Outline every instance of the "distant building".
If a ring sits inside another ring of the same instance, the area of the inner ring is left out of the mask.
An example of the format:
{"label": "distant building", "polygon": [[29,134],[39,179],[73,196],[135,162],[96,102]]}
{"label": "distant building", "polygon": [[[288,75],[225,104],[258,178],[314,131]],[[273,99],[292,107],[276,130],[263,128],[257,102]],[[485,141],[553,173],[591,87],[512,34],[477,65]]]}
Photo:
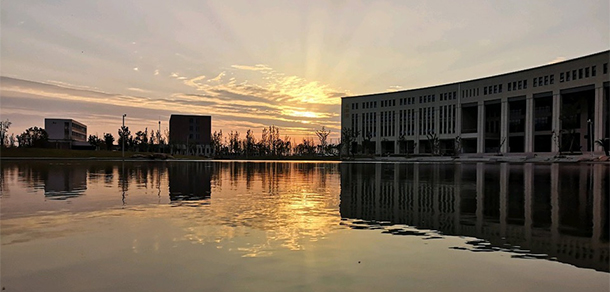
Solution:
{"label": "distant building", "polygon": [[[170,120],[170,126],[169,143],[177,146],[186,153],[193,155],[208,155],[212,154],[211,149],[211,116],[191,115],[171,115]],[[189,146],[187,151],[187,145]]]}
{"label": "distant building", "polygon": [[87,126],[84,124],[72,119],[46,118],[45,121],[45,131],[47,131],[49,143],[51,148],[64,149],[87,149],[92,147],[87,141]]}
{"label": "distant building", "polygon": [[341,128],[354,130],[358,135],[350,147],[355,152],[366,152],[379,154],[434,153],[440,154],[461,153],[519,153],[571,151],[602,153],[602,146],[594,144],[594,140],[610,137],[610,98],[608,65],[610,50],[594,54],[538,67],[477,79],[408,90],[347,97],[342,98],[341,115]]}

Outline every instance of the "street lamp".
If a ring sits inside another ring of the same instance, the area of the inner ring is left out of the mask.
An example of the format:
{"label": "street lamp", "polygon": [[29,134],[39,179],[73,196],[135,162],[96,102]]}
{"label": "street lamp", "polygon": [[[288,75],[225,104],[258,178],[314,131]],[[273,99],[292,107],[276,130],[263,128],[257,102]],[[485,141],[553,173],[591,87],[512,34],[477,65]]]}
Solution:
{"label": "street lamp", "polygon": [[122,119],[122,132],[121,130],[122,136],[122,157],[124,160],[124,153],[125,135],[125,120],[126,114],[123,114]]}

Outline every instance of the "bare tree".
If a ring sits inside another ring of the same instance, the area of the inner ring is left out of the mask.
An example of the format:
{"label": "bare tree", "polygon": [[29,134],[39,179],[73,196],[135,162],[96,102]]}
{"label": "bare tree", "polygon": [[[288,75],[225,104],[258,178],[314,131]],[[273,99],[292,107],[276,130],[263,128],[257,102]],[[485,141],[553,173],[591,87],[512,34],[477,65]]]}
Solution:
{"label": "bare tree", "polygon": [[315,132],[320,142],[320,146],[323,153],[326,153],[327,149],[327,139],[331,132],[330,130],[326,130],[324,126],[323,126],[321,130],[316,130]]}

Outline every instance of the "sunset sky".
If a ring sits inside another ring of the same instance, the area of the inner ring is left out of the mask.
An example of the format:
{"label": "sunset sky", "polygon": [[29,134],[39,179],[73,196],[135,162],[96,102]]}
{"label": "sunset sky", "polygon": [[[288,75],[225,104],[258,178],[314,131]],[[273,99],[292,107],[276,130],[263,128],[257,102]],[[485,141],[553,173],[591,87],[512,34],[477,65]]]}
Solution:
{"label": "sunset sky", "polygon": [[8,132],[18,134],[31,126],[44,126],[44,117],[72,118],[88,125],[89,134],[117,133],[123,113],[127,114],[126,123],[133,132],[157,127],[160,119],[164,130],[172,113],[212,115],[213,130],[244,132],[251,128],[259,139],[262,127],[274,125],[297,141],[304,136],[315,137],[313,130],[326,126],[332,130],[331,138],[339,138],[341,97],[434,85],[514,71],[606,50],[610,47],[610,10],[608,1],[254,1],[227,0],[223,1],[143,1],[131,0],[109,1],[8,1],[1,1],[0,112],[2,120],[8,119],[13,123]]}

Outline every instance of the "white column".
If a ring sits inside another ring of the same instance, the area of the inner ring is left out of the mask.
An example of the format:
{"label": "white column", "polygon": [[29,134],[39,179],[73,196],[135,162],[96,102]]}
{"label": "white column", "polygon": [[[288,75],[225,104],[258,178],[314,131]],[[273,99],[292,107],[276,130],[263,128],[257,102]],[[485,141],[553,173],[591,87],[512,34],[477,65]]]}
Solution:
{"label": "white column", "polygon": [[529,93],[526,97],[525,118],[525,132],[524,130],[525,140],[525,153],[529,153],[533,152],[534,148],[534,129],[533,124],[534,126],[534,103],[533,96]]}
{"label": "white column", "polygon": [[[606,106],[603,94],[604,94],[604,89],[601,85],[595,88],[594,115],[594,124],[593,139],[598,140],[603,138],[605,128],[604,119],[607,118],[610,113],[606,112],[605,111]],[[601,154],[603,153],[603,146],[596,144],[594,144],[594,152]]]}
{"label": "white column", "polygon": [[501,147],[500,152],[503,153],[507,153],[508,151],[508,124],[509,120],[508,113],[508,102],[507,98],[503,98],[501,102],[500,133],[500,142],[501,144],[503,140],[505,142],[504,143]]}
{"label": "white column", "polygon": [[[561,95],[559,91],[553,91],[553,95],[552,100],[553,100],[552,107],[552,129],[557,133],[561,128],[560,117],[561,99]],[[551,151],[554,152],[558,152],[559,150],[557,143],[552,142],[554,143],[550,144],[552,145]]]}
{"label": "white column", "polygon": [[477,123],[477,153],[484,153],[485,151],[485,109],[484,102],[479,100],[478,105],[478,109],[477,114],[478,112]]}

